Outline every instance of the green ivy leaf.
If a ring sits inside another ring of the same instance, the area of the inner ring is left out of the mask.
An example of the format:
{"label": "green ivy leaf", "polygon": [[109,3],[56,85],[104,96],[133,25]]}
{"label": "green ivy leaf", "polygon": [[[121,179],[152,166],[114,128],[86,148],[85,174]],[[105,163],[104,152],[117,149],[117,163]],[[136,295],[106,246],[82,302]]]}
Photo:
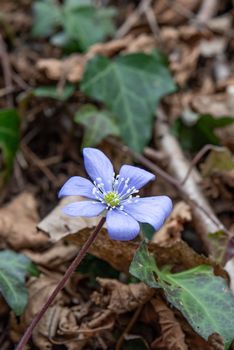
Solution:
{"label": "green ivy leaf", "polygon": [[28,300],[28,294],[27,289],[25,285],[25,278],[27,274],[39,275],[35,266],[30,259],[23,255],[10,250],[0,251],[0,292],[3,296],[8,304],[14,311],[16,315],[21,315],[26,307]]}
{"label": "green ivy leaf", "polygon": [[172,128],[173,134],[177,137],[181,144],[184,149],[189,151],[196,152],[200,149],[205,145],[209,143],[211,144],[218,145],[219,143],[219,138],[214,134],[215,129],[229,125],[234,123],[234,118],[226,116],[222,117],[216,118],[211,115],[194,115],[194,121],[191,125],[187,125],[186,121],[182,119],[177,119]]}
{"label": "green ivy leaf", "polygon": [[[88,49],[91,44],[104,41],[108,36],[113,34],[115,29],[113,18],[116,14],[115,8],[111,7],[106,8],[102,7],[95,7],[91,1],[77,0],[66,0],[63,5],[59,5],[57,1],[53,0],[38,0],[33,4],[34,20],[32,34],[37,37],[47,37],[53,34],[55,34],[51,39],[52,43],[65,46],[65,49],[73,51],[78,49],[84,51]],[[61,29],[62,31],[55,35],[56,30],[57,29]]]}
{"label": "green ivy leaf", "polygon": [[174,91],[175,86],[167,67],[154,55],[149,55],[141,53],[137,53],[119,57],[112,61],[102,56],[98,56],[88,62],[84,76],[81,85],[81,90],[89,96],[104,103],[116,116],[117,125],[119,126],[122,138],[128,146],[137,151],[142,151],[145,145],[149,142],[153,126],[153,118],[156,106],[161,97]]}
{"label": "green ivy leaf", "polygon": [[84,105],[76,114],[74,120],[78,123],[80,123],[85,126],[85,133],[83,139],[83,147],[87,147],[94,146],[98,145],[103,139],[109,135],[113,135],[118,136],[119,132],[118,127],[116,126],[111,113],[105,110],[98,110],[95,106],[91,105]]}
{"label": "green ivy leaf", "polygon": [[53,0],[40,0],[33,3],[33,10],[34,18],[33,23],[32,34],[37,37],[46,37],[53,33],[54,29],[60,24],[62,19],[62,15],[61,8],[58,6],[57,1]]}
{"label": "green ivy leaf", "polygon": [[16,110],[14,109],[2,109],[0,112],[0,153],[2,160],[0,166],[0,189],[10,174],[12,169],[14,158],[18,148],[19,144],[20,124],[20,120]]}
{"label": "green ivy leaf", "polygon": [[64,14],[63,23],[65,32],[69,38],[78,42],[81,50],[86,51],[89,47],[95,43],[104,41],[107,36],[114,33],[114,27],[112,19],[116,12],[111,8],[97,8],[93,6],[88,2],[81,1],[77,1],[70,0],[65,3],[64,10]]}
{"label": "green ivy leaf", "polygon": [[75,89],[74,85],[68,84],[65,86],[64,86],[61,92],[58,90],[57,86],[41,86],[33,89],[31,92],[34,96],[39,97],[47,97],[62,101],[65,101],[70,98],[73,94],[75,90]]}
{"label": "green ivy leaf", "polygon": [[207,340],[210,334],[217,332],[223,337],[226,350],[234,338],[234,323],[233,319],[234,307],[234,298],[224,279],[214,275],[212,267],[207,265],[201,265],[183,272],[172,274],[166,269],[159,270],[154,257],[148,252],[146,243],[143,242],[136,253],[130,267],[130,273],[151,287],[156,288],[162,288],[168,301],[181,312],[196,332]]}

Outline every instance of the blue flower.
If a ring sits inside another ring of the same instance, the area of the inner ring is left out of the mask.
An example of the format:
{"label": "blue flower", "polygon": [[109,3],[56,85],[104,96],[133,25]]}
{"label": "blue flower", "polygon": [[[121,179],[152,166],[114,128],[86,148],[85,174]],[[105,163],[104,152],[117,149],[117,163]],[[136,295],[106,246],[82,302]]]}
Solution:
{"label": "blue flower", "polygon": [[63,208],[63,212],[70,216],[74,216],[93,217],[102,214],[106,216],[106,220],[108,233],[111,239],[120,240],[132,240],[137,236],[140,230],[139,222],[151,224],[156,231],[162,226],[165,220],[172,210],[172,202],[170,198],[166,196],[160,196],[140,198],[137,194],[140,188],[150,181],[156,179],[153,174],[140,168],[128,165],[123,165],[120,170],[119,175],[115,176],[114,170],[110,161],[100,150],[93,148],[84,148],[83,152],[85,168],[92,181],[78,176],[71,177],[63,186],[59,193],[59,197],[70,196],[83,196],[90,200],[71,203],[67,205]]}

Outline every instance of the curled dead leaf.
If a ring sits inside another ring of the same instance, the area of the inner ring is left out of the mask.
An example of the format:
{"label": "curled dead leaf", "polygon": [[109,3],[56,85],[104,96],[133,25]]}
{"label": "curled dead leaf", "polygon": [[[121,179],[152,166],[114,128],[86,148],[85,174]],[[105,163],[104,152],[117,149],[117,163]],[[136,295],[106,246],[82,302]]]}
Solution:
{"label": "curled dead leaf", "polygon": [[159,322],[161,329],[161,337],[154,340],[150,347],[153,349],[157,349],[164,346],[167,350],[187,350],[188,348],[185,342],[185,336],[178,321],[175,317],[173,311],[169,308],[165,302],[158,298],[154,298],[150,301],[159,318]]}
{"label": "curled dead leaf", "polygon": [[208,339],[208,344],[209,342],[210,348],[212,350],[225,350],[224,342],[223,338],[217,333],[213,333],[215,334],[210,335]]}
{"label": "curled dead leaf", "polygon": [[4,207],[0,209],[0,240],[8,246],[16,250],[30,248],[38,248],[46,245],[49,241],[47,236],[41,232],[37,232],[36,227],[38,220],[37,207],[36,202],[33,196],[29,193],[23,193],[18,196],[11,202]]}
{"label": "curled dead leaf", "polygon": [[165,224],[159,231],[155,233],[152,239],[152,241],[159,244],[159,245],[166,246],[173,244],[178,240],[181,238],[181,233],[184,227],[184,225],[192,220],[192,216],[191,209],[189,205],[182,201],[176,204],[170,216],[167,220]]}
{"label": "curled dead leaf", "polygon": [[[103,294],[106,295],[106,291],[108,294],[108,298],[106,298],[106,308],[116,314],[120,314],[131,311],[135,309],[141,305],[146,303],[151,297],[154,293],[154,291],[148,287],[143,283],[131,284],[124,284],[117,280],[111,279],[97,278],[98,283],[101,285]],[[103,302],[102,298],[96,292],[93,296],[93,299],[99,304]]]}

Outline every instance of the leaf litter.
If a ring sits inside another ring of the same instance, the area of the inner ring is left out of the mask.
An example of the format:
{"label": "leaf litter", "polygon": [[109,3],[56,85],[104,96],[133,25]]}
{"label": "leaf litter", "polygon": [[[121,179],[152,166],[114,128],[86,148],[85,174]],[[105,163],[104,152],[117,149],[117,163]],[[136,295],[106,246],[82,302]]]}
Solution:
{"label": "leaf litter", "polygon": [[[1,23],[1,36],[6,44],[13,90],[9,90],[4,75],[0,79],[0,107],[6,110],[9,91],[13,95],[15,105],[19,100],[21,123],[22,147],[16,156],[12,177],[1,193],[0,224],[0,250],[11,249],[26,256],[37,265],[41,276],[25,278],[29,294],[29,302],[22,316],[18,319],[7,305],[4,299],[0,297],[0,339],[4,350],[11,350],[32,318],[64,272],[69,263],[97,223],[96,219],[84,219],[72,220],[61,215],[60,206],[56,206],[56,192],[68,177],[77,174],[83,176],[82,160],[78,152],[85,134],[89,129],[73,123],[75,115],[88,103],[101,115],[111,101],[98,101],[97,94],[90,99],[78,87],[91,60],[97,55],[105,56],[111,63],[132,53],[151,54],[153,49],[161,49],[168,58],[159,57],[167,66],[177,87],[176,92],[164,98],[162,106],[167,116],[166,122],[169,127],[189,111],[200,115],[209,114],[219,122],[220,118],[233,116],[233,65],[230,58],[233,52],[231,6],[228,1],[221,3],[214,1],[214,6],[207,11],[207,1],[153,1],[149,7],[140,6],[147,1],[118,4],[114,1],[106,2],[117,7],[118,17],[116,34],[107,38],[106,42],[82,43],[84,52],[73,51],[72,46],[58,47],[55,40],[34,38],[29,34],[34,21],[31,10],[32,1],[20,0],[19,2],[2,1],[0,13]],[[124,349],[137,343],[146,348],[179,349],[224,349],[224,343],[219,335],[213,334],[206,341],[194,331],[178,310],[170,306],[159,289],[154,290],[128,276],[128,268],[141,240],[125,243],[110,241],[104,228],[90,251],[97,265],[103,259],[119,278],[105,278],[100,271],[95,283],[86,267],[85,272],[77,272],[50,308],[34,333],[31,349],[53,349],[63,347],[69,350],[115,348],[119,338]],[[173,266],[173,272],[183,271],[205,264],[213,267],[216,276],[220,276],[230,283],[230,288],[234,291],[233,244],[232,240],[233,230],[233,125],[215,128],[214,134],[219,145],[226,147],[224,152],[210,151],[193,165],[199,173],[198,185],[217,218],[224,224],[231,237],[218,232],[211,239],[217,248],[212,259],[204,256],[207,252],[197,234],[199,217],[194,216],[194,206],[184,194],[163,178],[145,190],[150,195],[166,192],[171,194],[176,204],[174,210],[163,228],[157,233],[151,232],[152,242],[148,243],[149,250],[154,253],[160,267],[168,264]],[[112,141],[117,139],[109,131],[97,141],[101,149],[112,157],[116,167],[127,162],[133,164],[134,158],[125,146],[117,147]],[[154,154],[161,152],[163,160],[153,158],[154,162],[170,174],[169,163],[173,153],[167,155],[151,129],[151,140],[149,145]],[[32,97],[31,90],[53,85],[53,96]],[[73,92],[63,101],[56,98],[68,82],[74,84]],[[194,155],[193,151],[183,151],[190,163]],[[22,97],[26,93],[27,101]]]}

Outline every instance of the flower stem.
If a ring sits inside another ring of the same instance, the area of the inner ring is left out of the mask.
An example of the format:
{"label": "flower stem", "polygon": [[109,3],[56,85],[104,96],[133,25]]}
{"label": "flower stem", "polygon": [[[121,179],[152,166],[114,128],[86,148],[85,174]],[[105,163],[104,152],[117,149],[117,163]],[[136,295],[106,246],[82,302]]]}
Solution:
{"label": "flower stem", "polygon": [[105,222],[105,217],[102,217],[96,228],[79,251],[77,255],[68,268],[65,273],[63,277],[53,291],[39,312],[34,318],[25,332],[15,350],[23,350],[25,346],[30,338],[34,329],[41,319],[51,304],[55,299],[58,294],[63,288],[68,280],[75,270],[79,265],[85,256],[89,248],[96,238],[101,229]]}

